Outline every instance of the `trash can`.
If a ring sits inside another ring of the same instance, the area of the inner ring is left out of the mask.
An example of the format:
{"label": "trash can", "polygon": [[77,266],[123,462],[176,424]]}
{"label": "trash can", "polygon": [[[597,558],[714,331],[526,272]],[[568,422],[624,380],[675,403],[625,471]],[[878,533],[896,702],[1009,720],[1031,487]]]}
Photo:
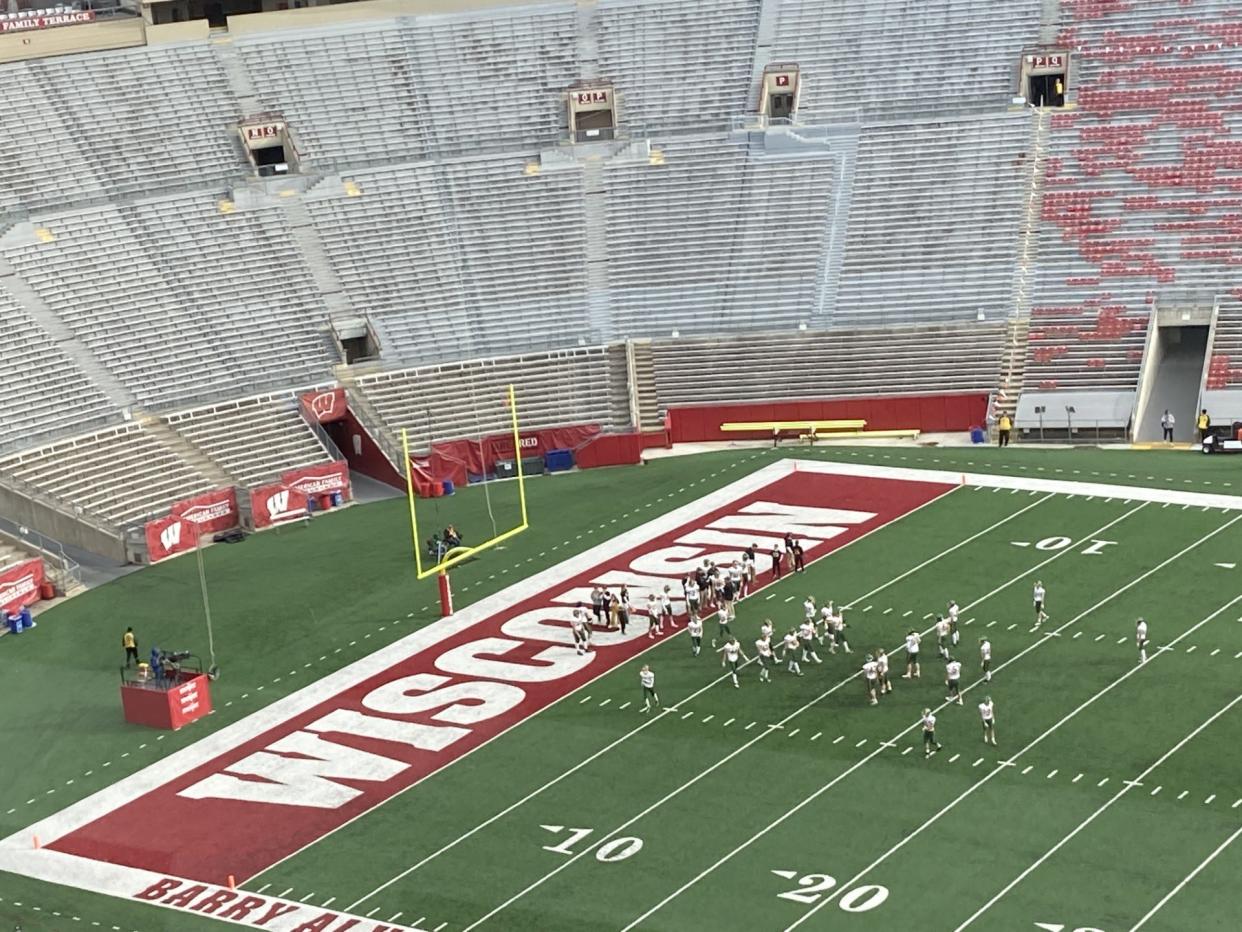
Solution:
{"label": "trash can", "polygon": [[55,586],[51,581],[46,580],[40,584],[40,598],[44,600],[49,600],[55,598]]}
{"label": "trash can", "polygon": [[443,487],[443,493],[445,496],[452,495],[455,489],[454,483],[450,480],[445,479],[442,483]]}
{"label": "trash can", "polygon": [[545,460],[543,456],[534,456],[532,457],[522,457],[522,464],[523,476],[541,475],[545,467]]}
{"label": "trash can", "polygon": [[331,503],[333,507],[340,507],[343,503],[343,493],[339,491],[335,491],[331,493]]}
{"label": "trash can", "polygon": [[494,466],[494,474],[496,479],[511,478],[516,475],[516,465],[514,460],[497,460]]}
{"label": "trash can", "polygon": [[331,509],[334,503],[333,497],[331,493],[324,493],[320,498],[319,503],[322,510],[326,511]]}
{"label": "trash can", "polygon": [[986,438],[984,430],[980,427],[974,426],[970,428],[970,438],[972,443],[977,444],[981,444],[986,442]]}
{"label": "trash can", "polygon": [[551,473],[563,471],[567,471],[573,468],[574,463],[572,450],[566,449],[559,449],[557,450],[550,450],[545,456],[545,460],[544,464],[547,472]]}
{"label": "trash can", "polygon": [[22,630],[27,630],[35,626],[31,613],[28,607],[23,607],[20,612],[19,619]]}

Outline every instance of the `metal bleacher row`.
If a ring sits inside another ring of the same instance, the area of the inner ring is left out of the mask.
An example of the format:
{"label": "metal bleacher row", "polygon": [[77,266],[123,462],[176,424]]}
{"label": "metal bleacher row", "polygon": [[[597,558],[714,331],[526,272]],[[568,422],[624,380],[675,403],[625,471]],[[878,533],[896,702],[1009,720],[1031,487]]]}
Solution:
{"label": "metal bleacher row", "polygon": [[[331,460],[329,453],[297,410],[295,392],[284,392],[177,412],[160,419],[149,418],[48,443],[0,458],[0,474],[117,529],[162,513],[172,501],[228,484],[252,488],[292,468]],[[210,462],[212,475],[201,465],[203,456]]]}
{"label": "metal bleacher row", "polygon": [[603,169],[607,237],[607,297],[614,329],[610,337],[768,329],[804,325],[818,312],[832,223],[838,161],[812,156],[791,161],[753,158],[745,145],[729,145],[710,139],[679,139],[656,148],[651,161],[620,161]]}
{"label": "metal bleacher row", "polygon": [[585,280],[585,255],[580,174],[564,172],[528,178],[522,158],[498,157],[420,165],[351,175],[360,197],[308,200],[307,207],[351,304],[368,310],[388,358],[418,362],[460,359],[523,348],[534,349],[571,344],[588,333]]}
{"label": "metal bleacher row", "polygon": [[605,430],[625,427],[630,417],[624,348],[596,346],[554,352],[505,356],[367,375],[357,379],[357,386],[379,417],[392,438],[407,429],[411,450],[424,451],[435,441],[507,431],[510,427],[510,415],[506,405],[506,386],[513,383],[519,395],[519,412],[523,429],[582,423],[597,423]]}
{"label": "metal bleacher row", "polygon": [[[1242,127],[1235,96],[1242,85],[1242,59],[1238,56],[1237,4],[1229,0],[1152,0],[1143,4],[1063,3],[1059,41],[1075,51],[1076,110],[1052,116],[1043,186],[1042,221],[1026,370],[1027,386],[1048,389],[1132,389],[1136,386],[1149,316],[1163,297],[1211,308],[1219,295],[1242,296],[1237,270],[1242,257],[1236,131]],[[1227,319],[1212,353],[1218,369],[1242,369],[1242,356],[1235,356]]]}
{"label": "metal bleacher row", "polygon": [[0,162],[4,167],[4,183],[0,185],[0,212],[52,207],[92,198],[110,199],[169,186],[184,187],[223,183],[241,152],[234,133],[226,131],[240,116],[220,60],[213,47],[185,45],[174,48],[128,50],[13,63],[0,66],[0,77],[8,87],[21,87],[21,106],[8,106],[0,120]]}
{"label": "metal bleacher row", "polygon": [[1039,1],[981,3],[976,0],[939,0],[933,4],[914,0],[779,0],[770,60],[797,63],[808,78],[800,100],[800,112],[809,118],[845,118],[861,112],[864,122],[902,117],[925,119],[929,113],[1001,110],[1010,97],[1015,53],[1037,41],[1040,17]]}
{"label": "metal bleacher row", "polygon": [[213,488],[218,484],[188,462],[158,435],[137,422],[111,429],[58,441],[0,459],[0,472],[35,487],[40,491],[115,526],[122,527],[144,519],[176,499]]}
{"label": "metal bleacher row", "polygon": [[280,217],[270,212],[221,214],[212,198],[179,196],[123,206],[41,216],[39,229],[47,236],[5,248],[2,253],[46,306],[87,345],[99,363],[112,373],[143,407],[168,406],[205,396],[222,396],[258,386],[303,383],[324,375],[329,365],[329,348],[322,333],[327,317],[299,254],[291,248]]}
{"label": "metal bleacher row", "polygon": [[998,385],[1006,327],[1003,322],[978,325],[897,327],[886,331],[881,339],[874,330],[834,330],[827,333],[772,333],[746,336],[652,341],[652,357],[661,406],[809,398],[856,397],[869,394],[900,394],[926,392],[991,392]]}
{"label": "metal bleacher row", "polygon": [[170,426],[215,462],[242,487],[255,487],[291,468],[329,461],[332,457],[301,415],[294,391],[215,404],[169,415],[164,419]]}
{"label": "metal bleacher row", "polygon": [[835,323],[861,327],[878,323],[961,319],[982,312],[987,319],[1001,319],[1014,310],[1023,203],[1030,171],[1032,120],[1028,112],[1001,112],[990,115],[863,127],[857,158]]}
{"label": "metal bleacher row", "polygon": [[3,409],[5,434],[15,437],[41,435],[79,429],[115,416],[108,399],[64,353],[56,343],[4,288],[0,286],[0,346],[7,370],[17,376],[7,380]]}

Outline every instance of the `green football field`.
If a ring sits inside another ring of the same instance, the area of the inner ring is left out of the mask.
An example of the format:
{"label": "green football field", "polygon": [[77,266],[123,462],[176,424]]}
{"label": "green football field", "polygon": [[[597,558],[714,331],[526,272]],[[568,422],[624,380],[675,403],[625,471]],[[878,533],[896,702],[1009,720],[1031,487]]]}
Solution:
{"label": "green football field", "polygon": [[[1104,495],[961,487],[853,542],[740,603],[734,628],[749,655],[763,617],[787,630],[808,594],[846,604],[851,655],[820,653],[799,678],[778,668],[768,684],[747,664],[735,690],[710,649],[695,658],[684,632],[666,639],[243,885],[247,891],[348,912],[369,921],[446,932],[474,929],[928,929],[1204,930],[1237,928],[1242,853],[1242,588],[1238,581],[1242,511]],[[6,659],[2,831],[6,836],[436,620],[434,581],[413,582],[403,500],[358,507],[206,553],[220,666],[213,717],[167,737],[121,723],[115,690],[120,631],[133,623],[144,645],[203,647],[197,571],[188,559],[149,568],[45,613],[36,632],[0,641]],[[733,451],[531,481],[532,530],[453,574],[462,606],[786,456],[1229,494],[1242,461],[1172,452],[860,449]],[[0,873],[0,917],[27,930],[96,927],[135,930],[227,928],[221,922]],[[932,635],[925,639],[920,679],[902,679],[906,630],[927,631],[950,598],[961,604],[964,705],[948,704]],[[892,656],[894,693],[869,706],[859,673],[863,653],[880,646]],[[431,514],[468,529],[487,522],[479,490],[469,489]],[[642,715],[636,670],[646,662],[657,672],[662,709]],[[983,744],[977,704],[987,694],[995,701],[998,747]],[[919,717],[934,709],[941,751],[925,759]],[[1030,587],[1038,577],[1046,584],[1048,621],[1034,629]],[[977,642],[986,633],[994,647],[993,681],[981,682]],[[1137,616],[1150,622],[1149,661],[1140,665],[1134,634]],[[512,508],[501,488],[492,507]]]}

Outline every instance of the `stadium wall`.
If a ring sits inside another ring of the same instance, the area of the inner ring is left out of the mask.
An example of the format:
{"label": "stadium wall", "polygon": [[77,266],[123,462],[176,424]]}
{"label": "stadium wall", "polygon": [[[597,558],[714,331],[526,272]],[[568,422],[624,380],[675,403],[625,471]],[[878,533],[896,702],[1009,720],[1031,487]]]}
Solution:
{"label": "stadium wall", "polygon": [[0,484],[0,511],[7,519],[20,525],[34,528],[41,533],[65,544],[79,547],[122,563],[129,562],[124,539],[121,534],[94,527],[66,514]]}
{"label": "stadium wall", "polygon": [[[230,16],[227,21],[229,35],[234,37],[247,34],[266,33],[283,29],[298,29],[354,23],[372,20],[390,20],[396,17],[454,14],[497,7],[513,8],[514,0],[363,0],[363,2],[345,3]],[[562,2],[564,0],[523,0],[522,6]]]}
{"label": "stadium wall", "polygon": [[865,419],[870,430],[907,429],[916,428],[923,432],[963,431],[984,424],[989,396],[984,393],[897,396],[867,398],[672,407],[668,408],[669,436],[672,443],[748,439],[770,439],[770,432],[723,432],[720,427],[722,423],[846,419]]}
{"label": "stadium wall", "polygon": [[65,27],[15,32],[0,35],[0,62],[10,62],[68,54],[140,46],[146,43],[144,24],[142,18],[119,18]]}

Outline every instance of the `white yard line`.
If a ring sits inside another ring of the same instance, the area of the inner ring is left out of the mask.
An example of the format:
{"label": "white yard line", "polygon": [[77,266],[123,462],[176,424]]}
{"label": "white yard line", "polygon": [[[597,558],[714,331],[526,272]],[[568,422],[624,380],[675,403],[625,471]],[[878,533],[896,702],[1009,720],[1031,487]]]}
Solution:
{"label": "white yard line", "polygon": [[1242,834],[1242,826],[1240,826],[1184,878],[1146,913],[1135,925],[1131,927],[1130,932],[1135,932],[1148,922],[1150,918],[1162,908],[1193,879]]}
{"label": "white yard line", "polygon": [[[594,754],[571,767],[511,805],[459,836],[362,896],[348,907],[350,911],[477,833],[507,815],[626,741],[660,719],[662,715],[648,720]],[[958,550],[1048,500],[1052,495],[1045,496],[1010,514],[862,595],[845,605],[851,606],[907,578],[913,573]],[[690,701],[714,686],[730,678],[730,674],[725,674],[673,705],[665,708],[665,712],[675,709],[682,703]],[[825,696],[857,677],[856,672],[819,698]],[[888,527],[895,522],[889,522],[881,527]],[[868,535],[862,535],[855,540],[859,540]]]}
{"label": "white yard line", "polygon": [[[769,725],[766,731],[759,734],[740,748],[714,764],[662,798],[660,802],[648,807],[638,816],[632,818],[598,839],[585,849],[561,864],[524,888],[471,925],[466,927],[466,932],[500,912],[516,901],[600,846],[606,843],[630,825],[698,781],[708,772],[713,771],[725,760],[733,759],[739,752],[764,739],[774,731],[782,728],[792,720],[828,696],[860,676],[862,671],[856,672],[805,704],[774,725]],[[965,606],[963,610],[968,610],[981,603],[1019,580],[1030,578],[1030,573],[1075,550],[1073,546],[1058,551],[1032,568],[1025,569],[980,598]],[[1140,504],[1102,526],[1092,531],[1077,542],[1075,546],[1105,531],[1143,508],[1146,504]],[[847,770],[844,776],[884,750],[887,745],[882,745],[857,764]],[[667,899],[625,929],[627,930],[643,920],[667,901]],[[815,796],[812,796],[793,810],[795,811]],[[916,727],[912,725],[901,734]],[[902,648],[894,647],[894,654]],[[996,670],[1002,669],[1006,664],[1001,664]],[[1013,662],[1016,657],[1005,663]],[[679,891],[672,896],[678,895]]]}
{"label": "white yard line", "polygon": [[[965,929],[1060,849],[1158,767],[1220,717],[1242,701],[1242,693],[1233,699],[1203,722],[1150,765],[1132,781],[1128,781],[1122,788],[1040,857],[956,928],[955,932]],[[1224,849],[1223,845],[1204,862],[1149,913],[1148,918],[1199,870]],[[1145,916],[1140,925],[1147,920]]]}
{"label": "white yard line", "polygon": [[[814,793],[806,797],[795,806],[708,867],[627,926],[621,932],[626,932],[645,920],[668,903],[786,820],[853,772],[866,764],[884,751],[886,744],[881,744],[878,748],[827,783]],[[1047,633],[1038,641],[997,667],[997,672],[1049,640],[1057,633],[1067,628],[1197,546],[1242,518],[1241,514],[1193,543],[1112,593],[1053,632]],[[889,740],[894,743],[918,727],[920,723],[916,721]],[[999,766],[984,778],[982,783],[1001,771],[1005,767]],[[963,689],[964,694],[984,681],[980,680]],[[837,896],[848,887],[850,882],[836,889]],[[818,905],[802,917],[802,921],[818,909]],[[1136,667],[1125,675],[1130,675],[1140,668]],[[1208,617],[1213,619],[1223,608]],[[1228,604],[1242,600],[1241,595]],[[948,703],[942,703],[936,710],[943,708]],[[1064,553],[1074,548],[1067,548],[1058,553]],[[913,836],[908,836],[902,845]]]}

